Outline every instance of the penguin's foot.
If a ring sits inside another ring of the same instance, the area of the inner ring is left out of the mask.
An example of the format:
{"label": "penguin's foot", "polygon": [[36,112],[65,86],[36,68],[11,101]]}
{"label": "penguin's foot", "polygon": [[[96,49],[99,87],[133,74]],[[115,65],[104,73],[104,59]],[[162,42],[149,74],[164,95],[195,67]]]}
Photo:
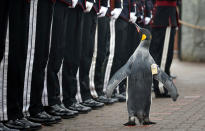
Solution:
{"label": "penguin's foot", "polygon": [[136,125],[135,121],[128,121],[128,122],[123,125],[125,126],[129,126],[127,127],[135,126],[136,126]]}
{"label": "penguin's foot", "polygon": [[151,125],[156,124],[156,122],[148,121],[146,122],[141,123],[144,125]]}

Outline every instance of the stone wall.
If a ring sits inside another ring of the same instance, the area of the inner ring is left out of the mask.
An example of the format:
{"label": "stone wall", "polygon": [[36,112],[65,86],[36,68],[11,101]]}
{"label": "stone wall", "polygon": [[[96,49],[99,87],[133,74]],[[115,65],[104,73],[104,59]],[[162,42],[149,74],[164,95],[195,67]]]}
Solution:
{"label": "stone wall", "polygon": [[[183,60],[192,61],[205,61],[205,30],[199,30],[195,29],[182,25],[182,33],[181,50],[182,58]],[[183,0],[182,5],[182,20],[186,22],[191,24],[205,27],[205,0]]]}

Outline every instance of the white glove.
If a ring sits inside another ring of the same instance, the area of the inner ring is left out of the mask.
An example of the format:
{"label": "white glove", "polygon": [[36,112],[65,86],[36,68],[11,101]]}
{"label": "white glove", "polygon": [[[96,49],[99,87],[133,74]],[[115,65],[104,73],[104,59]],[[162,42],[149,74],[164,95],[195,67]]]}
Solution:
{"label": "white glove", "polygon": [[144,16],[142,14],[140,17],[142,21],[144,17]]}
{"label": "white glove", "polygon": [[122,11],[122,9],[120,8],[115,8],[111,13],[111,18],[116,19],[118,18]]}
{"label": "white glove", "polygon": [[135,15],[135,12],[131,12],[130,15],[130,17],[129,22],[134,23],[136,22],[137,18]]}
{"label": "white glove", "polygon": [[72,8],[75,8],[78,2],[78,0],[72,0]]}
{"label": "white glove", "polygon": [[83,11],[86,13],[90,12],[93,6],[93,3],[91,2],[86,1],[86,9]]}
{"label": "white glove", "polygon": [[151,19],[150,17],[145,17],[145,25],[148,25],[150,23]]}
{"label": "white glove", "polygon": [[100,11],[99,9],[99,13],[97,13],[98,17],[104,17],[105,16],[108,9],[107,7],[101,6]]}

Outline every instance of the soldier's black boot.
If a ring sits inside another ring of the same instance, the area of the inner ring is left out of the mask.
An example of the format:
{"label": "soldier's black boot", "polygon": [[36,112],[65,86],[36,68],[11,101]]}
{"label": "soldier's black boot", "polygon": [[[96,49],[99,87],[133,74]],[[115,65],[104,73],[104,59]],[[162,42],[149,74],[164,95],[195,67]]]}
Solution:
{"label": "soldier's black boot", "polygon": [[20,131],[16,129],[11,129],[3,125],[3,123],[0,123],[0,131]]}

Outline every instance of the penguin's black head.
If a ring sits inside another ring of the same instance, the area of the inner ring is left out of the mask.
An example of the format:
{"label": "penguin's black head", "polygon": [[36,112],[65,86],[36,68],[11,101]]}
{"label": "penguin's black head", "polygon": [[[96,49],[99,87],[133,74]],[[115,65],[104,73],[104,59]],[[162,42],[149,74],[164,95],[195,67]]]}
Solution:
{"label": "penguin's black head", "polygon": [[149,49],[152,37],[152,36],[149,30],[144,28],[142,28],[136,24],[135,25],[137,30],[141,38],[140,45],[138,46],[143,47]]}
{"label": "penguin's black head", "polygon": [[144,40],[151,40],[152,38],[151,34],[149,30],[144,28],[141,28],[139,31],[139,33],[141,34],[141,38],[142,42]]}

